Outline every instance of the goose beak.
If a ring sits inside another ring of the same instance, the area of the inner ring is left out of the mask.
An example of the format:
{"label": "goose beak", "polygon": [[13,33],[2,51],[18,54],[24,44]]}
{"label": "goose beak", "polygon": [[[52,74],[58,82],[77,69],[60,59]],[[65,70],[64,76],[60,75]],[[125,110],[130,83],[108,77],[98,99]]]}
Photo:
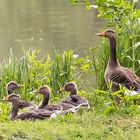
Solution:
{"label": "goose beak", "polygon": [[60,93],[61,92],[65,91],[65,87],[63,87],[60,89]]}
{"label": "goose beak", "polygon": [[24,87],[23,86],[23,85],[18,84],[18,88]]}
{"label": "goose beak", "polygon": [[95,34],[98,36],[105,37],[105,32],[102,32],[100,33]]}
{"label": "goose beak", "polygon": [[2,101],[8,101],[9,100],[9,96],[7,96],[3,98]]}
{"label": "goose beak", "polygon": [[36,94],[40,92],[37,90],[35,90],[30,93],[36,93]]}

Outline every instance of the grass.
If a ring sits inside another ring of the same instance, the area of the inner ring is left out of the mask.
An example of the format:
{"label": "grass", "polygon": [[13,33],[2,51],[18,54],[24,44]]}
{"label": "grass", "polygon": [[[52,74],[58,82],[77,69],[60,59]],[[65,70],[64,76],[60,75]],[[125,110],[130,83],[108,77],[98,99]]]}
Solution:
{"label": "grass", "polygon": [[[52,92],[51,103],[57,102],[66,95],[59,92],[60,87],[69,81],[73,81],[77,83],[80,90],[79,94],[85,97],[89,102],[91,106],[91,109],[87,111],[81,110],[76,114],[68,114],[63,118],[60,116],[54,120],[53,119],[40,121],[9,121],[9,113],[11,109],[11,105],[0,102],[0,139],[13,140],[31,139],[36,140],[44,140],[48,139],[57,140],[95,140],[93,139],[102,140],[136,140],[140,139],[140,111],[139,100],[137,105],[132,101],[138,97],[130,97],[119,95],[120,92],[125,91],[121,87],[120,91],[112,93],[107,88],[104,79],[104,72],[107,64],[109,53],[109,40],[103,39],[101,44],[97,47],[91,48],[90,49],[85,57],[81,57],[75,54],[71,49],[63,52],[55,51],[54,58],[52,58],[48,55],[42,56],[38,50],[23,50],[23,57],[18,58],[13,55],[12,50],[9,59],[2,62],[0,66],[0,87],[1,85],[0,94],[0,98],[7,95],[5,87],[8,81],[14,80],[24,85],[23,89],[17,91],[24,99],[33,100],[37,103],[41,100],[41,96],[32,96],[29,92],[38,87],[45,84],[50,85]],[[117,53],[119,62],[124,66],[129,68],[136,72],[136,74],[140,75],[140,65],[139,54],[140,50],[139,23],[140,11],[136,7],[136,1],[125,1],[121,3],[117,0],[113,2],[111,1],[99,1],[99,9],[99,16],[101,16],[108,20],[110,24],[114,27],[119,34],[117,44]],[[117,106],[114,101],[114,96],[119,96],[121,100],[120,104]],[[84,4],[91,5],[88,1]],[[117,10],[111,7],[117,6]]]}
{"label": "grass", "polygon": [[[139,131],[140,132],[139,124],[140,114],[139,116],[140,111],[139,106],[134,104],[133,98],[129,97],[122,97],[121,103],[117,107],[114,101],[114,95],[121,96],[118,94],[120,91],[113,93],[106,89],[103,76],[104,71],[107,60],[107,55],[101,55],[101,59],[96,58],[95,52],[97,50],[91,49],[86,57],[81,57],[75,54],[70,50],[62,52],[56,51],[53,59],[49,55],[45,56],[41,56],[41,53],[37,50],[23,50],[23,56],[18,58],[13,55],[11,50],[11,54],[8,60],[3,61],[0,68],[1,74],[0,73],[1,83],[0,81],[1,89],[0,88],[1,95],[1,99],[6,95],[7,95],[6,91],[5,86],[10,80],[14,80],[24,85],[24,88],[16,91],[21,95],[23,99],[33,100],[37,105],[43,96],[35,96],[28,93],[33,90],[33,89],[45,84],[49,85],[52,91],[51,96],[51,103],[59,102],[61,98],[63,98],[69,94],[60,94],[59,90],[66,82],[70,81],[74,81],[77,83],[80,95],[86,98],[89,102],[91,106],[91,109],[87,111],[81,110],[76,114],[69,114],[64,117],[58,116],[58,118],[54,120],[32,121],[9,121],[9,113],[11,110],[11,105],[1,102],[0,103],[0,139],[6,139],[10,140],[21,139],[41,139],[72,140],[83,139],[81,140],[104,139],[125,139],[140,139]],[[104,52],[108,52],[106,45]],[[93,86],[95,80],[98,82]],[[97,73],[96,79],[93,78]]]}
{"label": "grass", "polygon": [[65,116],[65,118],[61,118],[61,117],[56,120],[31,121],[9,121],[0,124],[0,137],[1,139],[14,140],[24,139],[43,140],[49,139],[52,140],[95,140],[93,139],[104,140],[115,140],[113,139],[124,140],[128,139],[131,140],[138,140],[140,137],[140,121],[139,123],[140,116],[130,117],[115,116],[111,116],[107,117],[102,115],[96,115],[94,112],[90,111],[91,112],[82,113],[82,115],[78,114],[74,115],[68,114],[70,115]]}
{"label": "grass", "polygon": [[0,84],[2,88],[0,90],[1,94],[1,98],[5,95],[7,94],[6,91],[5,87],[8,82],[12,80],[16,81],[24,85],[24,88],[20,91],[22,95],[23,98],[30,98],[28,93],[34,89],[32,88],[37,88],[42,85],[46,84],[51,86],[54,93],[58,93],[59,89],[67,82],[72,80],[73,73],[72,69],[74,64],[73,57],[73,52],[69,50],[70,51],[66,51],[61,54],[60,52],[56,52],[53,61],[52,59],[49,55],[45,56],[41,56],[41,54],[38,50],[34,50],[30,49],[32,50],[24,50],[23,52],[23,56],[18,58],[13,55],[12,50],[10,55],[9,60],[4,60],[1,64],[0,72],[1,72],[0,76],[1,80]]}
{"label": "grass", "polygon": [[[88,99],[91,107],[89,110],[80,109],[77,114],[68,114],[63,117],[59,116],[55,119],[30,121],[9,121],[9,113],[11,109],[11,104],[1,103],[0,106],[0,117],[1,115],[0,122],[0,139],[13,140],[27,139],[32,140],[30,139],[37,140],[47,140],[45,139],[54,140],[95,140],[115,140],[124,140],[128,139],[132,140],[136,140],[140,138],[140,124],[139,120],[140,118],[139,111],[140,111],[137,105],[134,105],[132,101],[128,99],[128,100],[124,98],[122,102],[121,102],[119,106],[115,106],[113,99],[113,94],[107,91],[95,90],[87,94],[85,91],[80,90],[79,93],[82,97],[83,96]],[[62,98],[68,95],[68,93],[65,95],[64,93],[61,98],[59,95],[53,94],[51,98],[51,103],[58,102]],[[36,99],[36,103],[38,103]]]}

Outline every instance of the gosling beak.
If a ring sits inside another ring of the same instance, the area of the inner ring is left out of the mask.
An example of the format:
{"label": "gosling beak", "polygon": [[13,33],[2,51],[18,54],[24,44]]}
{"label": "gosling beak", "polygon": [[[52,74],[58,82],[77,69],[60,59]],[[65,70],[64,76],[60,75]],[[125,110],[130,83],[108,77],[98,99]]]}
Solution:
{"label": "gosling beak", "polygon": [[62,87],[60,90],[60,92],[65,91],[65,87]]}
{"label": "gosling beak", "polygon": [[7,96],[3,98],[2,101],[8,101],[9,100],[9,96]]}
{"label": "gosling beak", "polygon": [[23,85],[18,84],[18,88],[24,87],[23,86]]}
{"label": "gosling beak", "polygon": [[95,34],[98,36],[105,37],[105,32],[102,32],[100,33]]}
{"label": "gosling beak", "polygon": [[35,90],[30,93],[36,93],[36,94],[40,92],[37,90]]}

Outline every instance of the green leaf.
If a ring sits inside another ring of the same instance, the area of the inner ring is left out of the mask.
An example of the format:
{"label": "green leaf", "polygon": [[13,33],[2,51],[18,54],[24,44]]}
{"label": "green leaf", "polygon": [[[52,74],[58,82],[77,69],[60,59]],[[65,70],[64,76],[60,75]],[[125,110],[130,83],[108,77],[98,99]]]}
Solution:
{"label": "green leaf", "polygon": [[140,9],[137,9],[136,12],[137,16],[140,17]]}

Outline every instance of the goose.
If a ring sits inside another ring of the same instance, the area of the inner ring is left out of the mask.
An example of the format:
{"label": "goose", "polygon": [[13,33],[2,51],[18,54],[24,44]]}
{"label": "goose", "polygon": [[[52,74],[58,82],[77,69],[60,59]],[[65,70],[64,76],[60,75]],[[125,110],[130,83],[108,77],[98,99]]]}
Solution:
{"label": "goose", "polygon": [[87,100],[83,97],[79,95],[78,96],[78,92],[77,85],[73,82],[68,82],[65,86],[61,88],[61,91],[65,91],[70,92],[70,95],[61,101],[63,103],[70,104],[76,106],[80,106],[78,105],[83,106],[84,106],[88,108],[90,108],[90,106]]}
{"label": "goose", "polygon": [[[65,91],[69,91],[72,92],[72,90],[75,90],[75,93],[71,93],[70,96],[64,99],[58,103],[54,104],[49,104],[50,95],[50,91],[51,92],[49,87],[47,86],[41,86],[38,90],[32,91],[37,94],[42,94],[43,96],[43,98],[38,107],[38,109],[44,109],[52,111],[56,111],[55,112],[54,114],[59,114],[63,115],[71,112],[72,113],[76,113],[78,109],[82,106],[85,106],[89,108],[89,104],[87,100],[84,98],[78,95],[77,94],[77,87],[75,83],[69,83],[61,90]],[[72,89],[67,89],[70,87]],[[56,116],[58,115],[54,115]]]}
{"label": "goose", "polygon": [[[9,95],[15,92],[13,91],[15,90],[23,87],[23,85],[19,84],[18,83],[14,81],[10,81],[6,86],[7,91]],[[35,104],[28,101],[20,101],[20,106],[19,107],[20,109],[25,108],[29,109],[36,108],[36,105]]]}
{"label": "goose", "polygon": [[112,83],[112,88],[110,89],[114,92],[119,90],[120,88],[120,84],[123,87],[127,88],[126,93],[126,95],[131,96],[138,94],[139,96],[140,84],[140,80],[138,76],[132,71],[131,70],[120,65],[121,64],[117,61],[116,50],[116,46],[117,44],[116,39],[116,35],[115,31],[111,29],[108,29],[103,32],[97,34],[97,36],[105,37],[109,39],[110,45],[110,53],[108,63],[105,72],[104,77],[107,85],[109,86],[109,83]]}
{"label": "goose", "polygon": [[15,90],[19,88],[23,87],[23,85],[19,84],[18,83],[14,81],[10,81],[6,86],[6,87],[8,94],[12,94],[14,91]]}
{"label": "goose", "polygon": [[69,104],[64,103],[60,103],[62,102],[55,104],[49,104],[50,96],[50,92],[51,94],[50,88],[48,86],[44,85],[44,86],[39,87],[39,89],[32,92],[34,93],[43,95],[43,99],[42,100],[38,106],[38,109],[44,109],[53,111],[53,110],[57,111],[55,110],[66,110],[74,106]]}
{"label": "goose", "polygon": [[10,120],[19,120],[17,119],[24,120],[28,120],[37,119],[41,119],[41,120],[43,119],[50,118],[50,117],[53,112],[45,109],[32,110],[27,112],[21,113],[19,114],[18,112],[20,108],[20,99],[21,99],[20,95],[13,93],[9,95],[8,96],[3,98],[3,101],[11,102],[12,104],[12,110],[10,114]]}

